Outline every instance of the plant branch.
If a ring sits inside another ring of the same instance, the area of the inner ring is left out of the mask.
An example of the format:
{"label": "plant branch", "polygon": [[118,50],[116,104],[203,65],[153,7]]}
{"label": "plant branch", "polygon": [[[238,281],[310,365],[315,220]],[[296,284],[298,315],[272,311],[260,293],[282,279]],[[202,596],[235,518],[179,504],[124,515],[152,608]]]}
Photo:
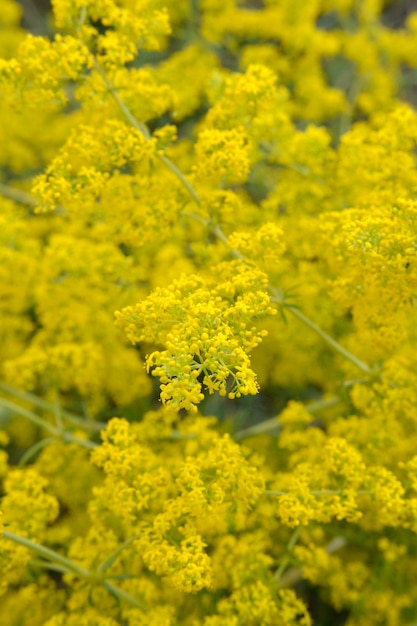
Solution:
{"label": "plant branch", "polygon": [[66,573],[71,573],[81,578],[85,579],[93,584],[102,583],[111,594],[120,600],[122,599],[146,612],[148,608],[141,604],[138,600],[122,589],[112,584],[104,577],[97,572],[92,572],[78,565],[69,559],[50,549],[40,544],[38,544],[26,538],[4,529],[3,534],[3,538],[27,548],[47,560],[41,562],[35,560],[34,563],[39,565],[44,568],[48,567],[48,560],[51,562],[51,569],[60,571]]}
{"label": "plant branch", "polygon": [[[22,190],[2,184],[0,184],[0,195],[22,205],[27,206],[34,208],[36,207],[38,203],[36,199],[30,194]],[[50,212],[51,213],[61,215],[66,212],[64,208],[60,205],[56,205],[55,210]]]}
{"label": "plant branch", "polygon": [[[359,359],[336,341],[300,311],[296,308],[290,305],[284,303],[284,305],[292,314],[306,325],[324,340],[329,345],[338,352],[355,365],[362,371],[369,375],[373,375],[374,371],[365,363]],[[272,296],[271,300],[276,301]]]}
{"label": "plant branch", "polygon": [[72,562],[72,561],[56,552],[40,544],[38,544],[26,538],[4,529],[2,537],[16,544],[26,547],[45,559],[64,567],[66,571],[74,574],[82,578],[89,579],[93,579],[94,575],[88,570]]}
{"label": "plant branch", "polygon": [[26,206],[34,207],[36,204],[36,199],[29,194],[19,189],[14,188],[4,184],[0,184],[0,195],[13,201]]}
{"label": "plant branch", "polygon": [[38,441],[25,452],[20,459],[18,463],[19,467],[24,467],[30,460],[32,458],[41,450],[45,447],[55,442],[57,440],[54,438],[45,438]]}
{"label": "plant branch", "polygon": [[[281,588],[288,587],[296,583],[303,578],[303,573],[302,569],[296,568],[292,568],[283,574],[282,578],[279,581],[279,587]],[[329,544],[325,547],[325,551],[329,554],[336,552],[346,546],[346,541],[343,536],[339,536],[330,541]]]}
{"label": "plant branch", "polygon": [[18,405],[3,398],[0,398],[0,405],[7,409],[20,415],[28,419],[33,423],[46,430],[57,438],[67,442],[73,442],[89,449],[95,448],[97,444],[88,440],[81,439],[50,424],[45,420],[41,418],[34,413]]}
{"label": "plant branch", "polygon": [[[100,75],[108,90],[119,107],[121,111],[129,123],[141,133],[145,139],[150,140],[151,138],[151,134],[147,126],[143,123],[137,120],[119,96],[116,89],[109,80],[105,72],[95,58],[94,61],[94,67]],[[186,189],[193,200],[199,207],[201,205],[201,201],[196,191],[176,165],[167,157],[163,154],[156,154],[157,158],[167,167],[172,171]]]}
{"label": "plant branch", "polygon": [[100,65],[94,57],[93,63],[94,67],[101,77],[107,89],[119,107],[123,114],[131,125],[142,134],[144,138],[148,140],[151,139],[151,135],[146,125],[135,118],[128,108],[120,98],[117,92],[117,88],[114,87],[107,77],[105,72]]}
{"label": "plant branch", "polygon": [[[56,410],[53,404],[51,404],[32,393],[22,391],[5,383],[0,382],[0,391],[4,391],[4,392],[31,403],[38,407],[46,410],[52,412]],[[87,430],[102,431],[107,425],[103,422],[98,422],[88,421],[68,411],[61,409],[61,413],[62,417],[75,424]]]}
{"label": "plant branch", "polygon": [[[240,440],[247,437],[270,433],[279,433],[282,427],[279,421],[279,416],[270,418],[252,426],[241,430],[234,434],[235,439]],[[303,406],[307,411],[313,415],[315,413],[323,409],[334,406],[342,402],[338,396],[332,398],[319,400]]]}
{"label": "plant branch", "polygon": [[289,542],[286,549],[286,553],[279,567],[273,577],[274,581],[279,581],[281,578],[290,560],[291,554],[295,545],[298,540],[300,531],[298,526],[292,534]]}
{"label": "plant branch", "polygon": [[199,206],[201,205],[201,201],[196,191],[190,182],[186,178],[174,163],[167,157],[163,154],[157,154],[157,156],[161,162],[165,164],[174,174],[180,181],[196,204]]}

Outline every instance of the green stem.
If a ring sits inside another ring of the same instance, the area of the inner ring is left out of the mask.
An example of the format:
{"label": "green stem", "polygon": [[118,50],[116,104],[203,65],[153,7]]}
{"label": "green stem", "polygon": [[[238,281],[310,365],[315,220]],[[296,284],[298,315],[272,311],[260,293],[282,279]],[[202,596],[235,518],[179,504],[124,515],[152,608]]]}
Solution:
{"label": "green stem", "polygon": [[[146,612],[148,608],[141,604],[138,600],[122,589],[114,585],[104,578],[78,565],[69,559],[50,549],[40,544],[38,544],[26,538],[6,530],[3,530],[3,538],[29,549],[45,559],[52,562],[52,569],[57,569],[65,573],[71,573],[77,576],[93,583],[101,582],[111,594],[119,599],[123,599],[132,605]],[[42,562],[42,567],[48,566],[47,562]]]}
{"label": "green stem", "polygon": [[32,446],[24,453],[20,459],[18,465],[23,468],[30,460],[34,456],[41,450],[45,447],[55,442],[57,440],[54,438],[46,438],[39,441]]}
{"label": "green stem", "polygon": [[192,185],[185,177],[182,173],[172,161],[167,157],[163,154],[157,154],[157,156],[161,162],[165,164],[175,175],[179,179],[182,184],[187,190],[189,194],[196,204],[199,206],[201,205],[201,201],[197,193]]}
{"label": "green stem", "polygon": [[108,79],[106,74],[96,59],[94,57],[94,67],[101,77],[107,89],[119,107],[123,114],[131,125],[142,134],[145,139],[149,140],[152,137],[146,125],[135,118],[128,108],[120,98],[115,87],[111,83]]}
{"label": "green stem", "polygon": [[[300,311],[294,307],[284,303],[284,305],[292,314],[306,325],[324,340],[329,345],[335,350],[355,365],[362,371],[369,375],[373,375],[374,371],[365,363],[359,359],[336,341]],[[277,299],[271,296],[271,301],[277,302]]]}
{"label": "green stem", "polygon": [[369,379],[365,379],[361,378],[363,379],[357,379],[353,380],[345,381],[341,384],[341,387],[348,388],[353,386],[366,384],[369,383]]}
{"label": "green stem", "polygon": [[238,259],[242,261],[246,264],[248,264],[248,262],[244,256],[236,249],[230,248],[228,240],[226,236],[221,229],[220,226],[216,225],[212,230],[213,234],[221,241],[223,242],[226,247],[229,247],[230,252],[233,257]]}
{"label": "green stem", "polygon": [[234,434],[234,438],[239,441],[240,440],[249,437],[264,434],[270,433],[278,434],[282,428],[278,420],[278,417],[273,417],[253,426],[243,429],[239,431]]}
{"label": "green stem", "polygon": [[67,432],[63,432],[60,436],[63,441],[69,443],[76,443],[81,446],[90,450],[92,450],[96,448],[99,444],[95,442],[89,440],[85,440],[73,435],[72,434]]}
{"label": "green stem", "polygon": [[6,408],[12,412],[14,412],[28,419],[33,423],[54,435],[57,437],[61,434],[60,433],[57,428],[38,416],[34,413],[18,405],[3,398],[0,398],[0,405]]}
{"label": "green stem", "polygon": [[289,563],[291,554],[295,545],[298,540],[300,531],[298,526],[292,534],[286,550],[286,555],[283,559],[279,567],[273,577],[273,580],[278,581],[280,580],[285,570]]}
{"label": "green stem", "polygon": [[3,398],[0,398],[0,405],[8,409],[12,412],[16,413],[28,419],[33,423],[49,432],[57,438],[69,442],[73,442],[89,449],[95,448],[97,444],[88,440],[84,440],[77,437],[68,432],[62,431],[57,428],[38,416],[34,413],[26,409]]}
{"label": "green stem", "polygon": [[[107,78],[106,74],[95,58],[94,63],[95,68],[102,78],[109,92],[119,107],[121,111],[129,123],[141,133],[145,139],[150,140],[151,138],[151,134],[147,126],[143,123],[137,120],[119,96],[116,89]],[[163,154],[156,154],[157,158],[167,167],[169,168],[180,181],[195,203],[199,206],[201,205],[201,201],[196,191],[176,165],[167,157]]]}
{"label": "green stem", "polygon": [[[24,392],[5,383],[0,383],[0,391],[7,393],[48,411],[53,412],[55,409],[53,405],[33,394],[29,392]],[[87,421],[81,417],[75,415],[68,411],[61,409],[61,414],[63,418],[85,429],[100,431],[106,428],[106,424],[103,422],[91,422]]]}
{"label": "green stem", "polygon": [[[240,440],[247,437],[263,434],[280,432],[281,428],[281,424],[279,422],[279,416],[277,416],[263,421],[253,426],[239,431],[234,435],[235,439]],[[313,414],[326,408],[334,406],[341,403],[341,398],[337,397],[319,400],[305,406],[305,408],[309,413]]]}
{"label": "green stem", "polygon": [[[191,218],[197,221],[207,228],[210,229],[212,234],[227,247],[229,248],[230,253],[233,257],[237,258],[247,264],[247,261],[243,255],[237,250],[229,247],[229,243],[227,237],[218,225],[210,228],[210,220],[206,219],[199,215],[194,213],[186,212],[181,212],[180,214],[181,216]],[[196,193],[189,183],[184,178],[184,184],[191,187],[191,194]],[[196,202],[200,205],[200,199],[199,201],[198,196]],[[176,168],[176,166],[170,162],[171,165]]]}
{"label": "green stem", "polygon": [[38,568],[46,569],[50,571],[54,571],[64,573],[69,573],[68,569],[62,565],[61,565],[40,559],[32,559],[29,561],[29,565]]}
{"label": "green stem", "polygon": [[179,214],[180,216],[193,219],[197,221],[207,228],[208,226],[209,228],[209,220],[206,219],[199,215],[195,213],[193,213],[181,211]]}
{"label": "green stem", "polygon": [[128,539],[120,546],[107,558],[97,567],[97,572],[105,572],[112,566],[114,562],[121,553],[136,540],[140,538],[140,535],[137,535]]}
{"label": "green stem", "polygon": [[[38,203],[36,199],[30,194],[22,190],[18,189],[2,184],[0,184],[0,195],[9,199],[19,204],[30,207],[35,208]],[[65,214],[65,209],[60,205],[56,205],[55,210],[50,213],[61,215]]]}
{"label": "green stem", "polygon": [[138,601],[138,600],[122,589],[111,583],[106,579],[105,579],[103,584],[108,591],[114,596],[120,599],[123,599],[130,604],[140,609],[144,612],[148,611],[147,607]]}
{"label": "green stem", "polygon": [[82,578],[89,579],[94,579],[94,575],[88,570],[74,563],[70,560],[56,552],[40,544],[38,544],[26,538],[4,529],[3,534],[4,538],[17,544],[25,547],[33,551],[40,556],[60,565],[66,569],[66,571],[70,572]]}
{"label": "green stem", "polygon": [[[282,577],[279,581],[279,587],[282,588],[288,587],[293,585],[303,578],[303,569],[293,568],[288,571],[284,573]],[[332,554],[336,552],[346,546],[346,541],[343,537],[339,536],[334,538],[325,548],[325,550],[328,554]]]}
{"label": "green stem", "polygon": [[14,201],[19,204],[26,206],[34,207],[36,204],[35,198],[29,194],[21,190],[2,184],[0,184],[0,195]]}
{"label": "green stem", "polygon": [[62,410],[59,402],[57,390],[54,391],[54,396],[53,411],[55,418],[57,427],[61,432],[63,428],[63,421]]}
{"label": "green stem", "polygon": [[87,10],[86,6],[83,6],[81,9],[79,18],[78,23],[77,33],[79,33],[81,28],[84,24],[86,20],[87,14]]}

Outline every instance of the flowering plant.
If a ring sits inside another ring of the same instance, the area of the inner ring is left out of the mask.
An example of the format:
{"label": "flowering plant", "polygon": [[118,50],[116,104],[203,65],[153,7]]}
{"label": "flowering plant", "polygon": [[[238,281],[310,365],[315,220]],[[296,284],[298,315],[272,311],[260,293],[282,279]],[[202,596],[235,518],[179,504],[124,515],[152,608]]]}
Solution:
{"label": "flowering plant", "polygon": [[415,322],[417,275],[417,116],[406,80],[416,76],[417,14],[411,13],[399,29],[389,28],[389,7],[381,0],[265,0],[261,3],[232,0],[52,0],[52,20],[40,19],[37,35],[22,29],[20,8],[13,0],[4,0],[0,20],[0,428],[1,529],[0,546],[0,626],[328,626],[411,626],[417,619],[415,561],[417,522],[417,338]]}

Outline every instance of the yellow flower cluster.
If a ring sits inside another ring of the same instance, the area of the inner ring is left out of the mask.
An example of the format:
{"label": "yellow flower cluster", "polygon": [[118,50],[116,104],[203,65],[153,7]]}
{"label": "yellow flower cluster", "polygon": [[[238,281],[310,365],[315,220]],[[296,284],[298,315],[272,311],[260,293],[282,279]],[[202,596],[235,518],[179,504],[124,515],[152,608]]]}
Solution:
{"label": "yellow flower cluster", "polygon": [[128,164],[133,164],[152,158],[153,144],[147,141],[139,131],[118,120],[110,120],[103,126],[99,141],[97,141],[96,134],[92,127],[78,127],[71,135],[62,150],[52,162],[44,174],[37,178],[33,187],[33,194],[41,200],[40,209],[55,209],[57,204],[71,208],[71,199],[90,194],[95,201],[99,197],[112,171],[120,170]]}
{"label": "yellow flower cluster", "polygon": [[[265,333],[252,326],[255,319],[274,312],[269,303],[266,276],[260,271],[236,261],[216,266],[217,281],[210,283],[201,276],[183,276],[167,288],[157,288],[147,299],[116,313],[117,324],[123,328],[132,343],[143,342],[163,344],[166,350],[153,352],[146,357],[146,365],[161,381],[161,401],[178,409],[196,410],[196,406],[204,399],[203,388],[211,394],[217,391],[232,398],[257,392],[256,376],[250,368],[249,354],[260,342]],[[227,380],[232,376],[232,385],[227,392]]]}
{"label": "yellow flower cluster", "polygon": [[[93,462],[103,469],[106,477],[102,485],[94,488],[94,496],[89,505],[89,513],[95,524],[86,539],[80,540],[73,547],[73,555],[79,562],[81,554],[85,554],[83,564],[90,566],[94,559],[90,551],[104,548],[110,550],[109,541],[116,541],[114,530],[123,538],[127,538],[125,557],[131,560],[132,567],[141,569],[140,560],[148,568],[183,592],[194,592],[214,584],[211,560],[205,550],[208,540],[212,541],[219,531],[214,525],[205,526],[204,517],[210,511],[220,528],[233,523],[233,518],[244,527],[248,509],[258,501],[264,490],[263,478],[246,459],[240,447],[227,436],[221,437],[213,431],[203,436],[207,425],[197,435],[193,445],[197,446],[193,456],[187,456],[187,445],[183,451],[183,459],[174,457],[169,467],[162,465],[162,457],[141,442],[133,427],[121,419],[112,419],[103,435],[103,444],[93,452]],[[188,425],[189,436],[196,425],[194,421]]]}
{"label": "yellow flower cluster", "polygon": [[53,0],[51,17],[22,4],[27,33],[20,27],[22,9],[12,0],[3,0],[0,22],[0,424],[0,592],[0,626],[311,626],[317,623],[352,626],[407,626],[417,621],[417,411],[417,333],[415,324],[417,249],[416,170],[417,116],[412,85],[416,75],[417,14],[410,14],[393,29],[397,7],[381,0],[268,0],[242,3],[237,0]]}
{"label": "yellow flower cluster", "polygon": [[[60,509],[56,497],[44,492],[48,482],[35,470],[31,468],[25,469],[12,468],[8,473],[4,481],[2,505],[2,536],[6,528],[8,532],[17,533],[28,539],[42,541],[45,536],[46,526],[55,520]],[[18,585],[26,578],[26,567],[33,554],[24,546],[14,546],[2,538],[1,543],[0,564],[2,575],[2,581],[0,587],[1,594],[5,593],[8,587]]]}
{"label": "yellow flower cluster", "polygon": [[236,231],[228,237],[228,244],[232,249],[236,249],[248,259],[252,260],[260,267],[272,268],[281,262],[285,249],[284,234],[278,225],[272,222],[267,222],[260,227],[255,234],[247,232],[240,232]]}
{"label": "yellow flower cluster", "polygon": [[[11,325],[5,325],[3,329],[5,340],[2,344],[3,375],[9,382],[30,390],[41,384],[64,390],[76,389],[84,397],[89,397],[92,405],[102,404],[101,394],[104,387],[116,397],[128,399],[132,392],[130,385],[124,378],[123,368],[143,383],[143,394],[149,388],[141,365],[136,356],[123,345],[113,323],[113,310],[108,311],[105,301],[117,302],[124,290],[129,290],[133,278],[131,260],[112,244],[78,237],[76,231],[72,234],[55,233],[47,228],[48,245],[39,247],[39,242],[16,208],[10,215],[8,230],[3,233],[8,240],[3,249],[4,263],[2,267],[3,282],[2,291],[4,298],[11,297],[4,305],[6,318],[13,316],[14,340],[10,335]],[[13,236],[15,243],[12,247],[8,243]],[[103,290],[104,283],[108,285],[107,290]],[[68,315],[62,315],[62,311],[68,311]],[[125,304],[122,296],[119,303]]]}
{"label": "yellow flower cluster", "polygon": [[[100,60],[104,60],[106,64],[120,66],[132,61],[137,53],[137,47],[148,49],[159,49],[162,37],[170,33],[168,14],[163,4],[158,2],[154,3],[147,0],[138,0],[134,2],[122,2],[121,6],[110,0],[53,0],[55,24],[57,29],[75,34],[90,45],[93,41]],[[97,27],[98,22],[102,22],[103,33]]]}
{"label": "yellow flower cluster", "polygon": [[250,166],[248,155],[247,139],[243,128],[237,128],[232,130],[216,130],[214,129],[202,131],[195,146],[197,163],[195,174],[196,178],[201,178],[205,180],[212,180],[215,182],[225,179],[229,184],[240,182],[244,182],[249,172]]}
{"label": "yellow flower cluster", "polygon": [[41,106],[53,107],[67,103],[67,97],[62,86],[65,82],[77,80],[85,68],[92,64],[88,49],[84,43],[73,37],[57,35],[54,41],[50,41],[45,38],[35,37],[28,35],[19,46],[16,57],[7,61],[0,59],[0,84],[6,96],[14,106],[34,108]]}
{"label": "yellow flower cluster", "polygon": [[260,581],[243,587],[237,591],[228,599],[218,602],[219,616],[205,618],[204,626],[220,626],[224,624],[228,626],[238,626],[243,618],[249,626],[261,625],[266,626],[289,626],[299,624],[303,626],[310,626],[312,622],[305,606],[296,596],[292,590],[285,590],[279,591],[277,600],[265,584]]}

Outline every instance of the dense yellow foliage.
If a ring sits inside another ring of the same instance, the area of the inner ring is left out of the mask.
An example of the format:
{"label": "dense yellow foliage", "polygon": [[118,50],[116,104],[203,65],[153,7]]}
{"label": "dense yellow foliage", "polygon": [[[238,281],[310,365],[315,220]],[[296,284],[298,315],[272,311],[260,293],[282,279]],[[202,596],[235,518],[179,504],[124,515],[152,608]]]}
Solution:
{"label": "dense yellow foliage", "polygon": [[388,28],[383,0],[199,0],[54,0],[49,38],[22,32],[21,12],[14,0],[2,0],[0,19],[0,475],[1,482],[0,626],[412,626],[417,620],[417,292],[417,112],[407,100],[407,82],[417,69],[417,14],[410,14],[402,28]]}

